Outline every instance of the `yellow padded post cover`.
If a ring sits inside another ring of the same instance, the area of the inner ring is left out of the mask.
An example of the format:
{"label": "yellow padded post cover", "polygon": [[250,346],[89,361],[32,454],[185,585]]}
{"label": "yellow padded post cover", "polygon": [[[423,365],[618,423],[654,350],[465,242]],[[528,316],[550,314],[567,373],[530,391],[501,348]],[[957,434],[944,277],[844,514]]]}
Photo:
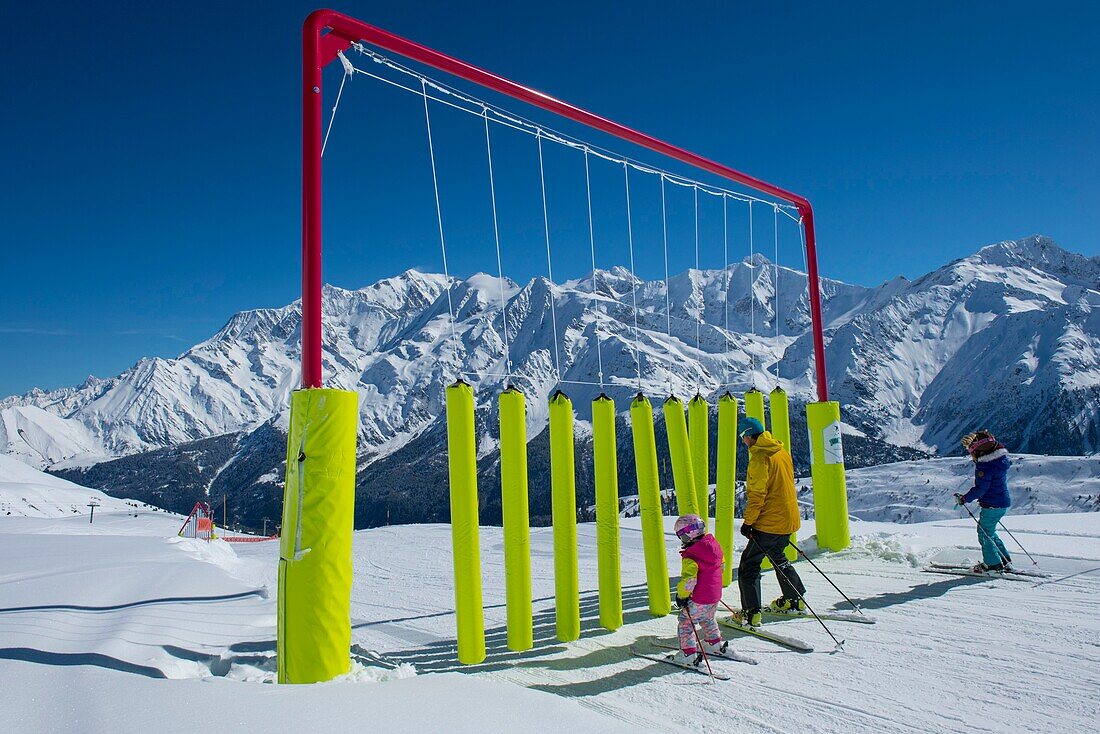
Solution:
{"label": "yellow padded post cover", "polygon": [[479,528],[473,390],[466,382],[458,381],[446,389],[446,409],[448,441],[449,485],[458,650],[458,660],[464,664],[478,664],[486,658],[479,545]]}
{"label": "yellow padded post cover", "polygon": [[831,401],[807,403],[807,418],[811,455],[811,468],[818,546],[835,551],[848,547],[850,541],[844,460],[842,444],[839,403]]}
{"label": "yellow padded post cover", "polygon": [[329,389],[303,389],[292,393],[278,575],[277,636],[277,678],[279,683],[312,683],[326,681],[350,671],[350,606],[358,402],[357,392]]}
{"label": "yellow padded post cover", "polygon": [[696,486],[683,403],[677,397],[671,396],[664,401],[663,409],[666,425],[670,458],[672,465],[678,510],[680,515],[692,514],[701,515],[696,496]]}
{"label": "yellow padded post cover", "polygon": [[599,613],[601,626],[609,630],[617,630],[623,623],[620,560],[620,551],[615,402],[606,395],[601,395],[592,403],[596,516],[596,534],[598,566]]}
{"label": "yellow padded post cover", "polygon": [[[671,608],[671,600],[658,472],[652,404],[640,393],[631,404],[631,419],[638,487],[639,503],[650,613],[655,616],[666,616]],[[681,409],[681,424],[683,421],[683,414]]]}
{"label": "yellow padded post cover", "polygon": [[507,618],[507,644],[510,650],[519,651],[530,649],[533,645],[533,625],[530,556],[527,455],[525,400],[522,393],[513,388],[509,388],[499,395],[500,414],[501,484]]}
{"label": "yellow padded post cover", "polygon": [[572,403],[564,393],[558,390],[549,401],[549,419],[552,491],[552,515],[554,551],[556,633],[559,641],[566,642],[578,639],[580,632],[580,618],[574,444],[574,417]]}
{"label": "yellow padded post cover", "polygon": [[715,536],[723,550],[723,586],[728,586],[732,582],[734,545],[734,516],[738,437],[737,439],[738,405],[737,399],[727,392],[718,401],[717,467],[716,484]]}
{"label": "yellow padded post cover", "polygon": [[699,511],[699,515],[709,527],[709,407],[707,401],[699,393],[688,402],[688,430],[691,447],[693,474],[695,482],[696,506]]}

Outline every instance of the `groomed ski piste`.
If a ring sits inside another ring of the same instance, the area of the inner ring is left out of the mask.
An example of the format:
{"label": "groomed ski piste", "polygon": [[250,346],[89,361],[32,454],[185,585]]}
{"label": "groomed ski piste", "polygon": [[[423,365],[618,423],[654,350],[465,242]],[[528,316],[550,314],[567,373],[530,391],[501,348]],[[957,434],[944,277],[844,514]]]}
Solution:
{"label": "groomed ski piste", "polygon": [[[488,657],[484,665],[460,666],[455,658],[450,529],[447,525],[398,526],[359,531],[354,536],[353,673],[341,680],[309,686],[275,686],[275,543],[232,544],[176,538],[182,518],[133,505],[0,460],[0,500],[15,508],[28,499],[41,511],[0,515],[0,688],[4,693],[4,730],[12,732],[177,732],[216,729],[347,732],[396,727],[415,732],[568,731],[771,732],[1084,731],[1100,716],[1100,530],[1096,513],[1008,516],[1006,523],[1052,577],[1022,582],[924,573],[925,563],[976,561],[979,555],[973,522],[967,517],[908,525],[852,521],[853,547],[838,553],[814,552],[812,520],[798,534],[815,560],[877,623],[828,623],[844,644],[841,652],[813,619],[773,622],[774,628],[815,646],[807,655],[725,630],[732,649],[758,660],[757,666],[714,658],[710,663],[731,678],[722,682],[633,655],[630,649],[674,640],[676,618],[653,619],[647,612],[641,539],[637,519],[623,519],[622,549],[625,625],[613,634],[597,626],[595,526],[578,526],[583,627],[581,640],[563,645],[554,636],[551,528],[531,531],[536,646],[517,654],[505,648],[502,530],[486,526],[481,533]],[[797,564],[816,610],[851,611],[822,577],[804,562]],[[680,568],[669,517],[669,572]],[[93,495],[102,501],[91,524],[82,508]],[[779,593],[771,573],[764,578],[767,599]],[[725,601],[736,607],[737,591],[730,587]],[[1027,557],[1019,553],[1015,564],[1029,569]]]}

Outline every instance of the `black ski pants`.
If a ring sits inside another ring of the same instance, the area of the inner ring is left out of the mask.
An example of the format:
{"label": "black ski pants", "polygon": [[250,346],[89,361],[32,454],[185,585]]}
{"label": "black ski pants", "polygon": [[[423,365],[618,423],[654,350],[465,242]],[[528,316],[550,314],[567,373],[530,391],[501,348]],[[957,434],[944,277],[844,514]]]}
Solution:
{"label": "black ski pants", "polygon": [[796,599],[805,592],[805,588],[797,572],[784,553],[790,539],[790,535],[780,535],[754,531],[752,536],[741,556],[738,571],[738,581],[740,592],[742,609],[749,611],[759,609],[763,606],[761,599],[761,565],[765,556],[770,560],[775,570],[783,596],[790,599]]}

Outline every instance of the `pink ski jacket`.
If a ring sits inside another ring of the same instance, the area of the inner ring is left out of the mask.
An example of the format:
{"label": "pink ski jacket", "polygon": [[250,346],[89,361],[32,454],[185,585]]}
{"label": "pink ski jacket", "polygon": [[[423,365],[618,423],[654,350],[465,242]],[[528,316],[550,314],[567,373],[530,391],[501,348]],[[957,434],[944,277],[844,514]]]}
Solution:
{"label": "pink ski jacket", "polygon": [[680,551],[682,559],[681,580],[677,587],[677,594],[679,598],[689,597],[697,604],[714,604],[720,601],[722,594],[723,550],[713,535],[709,534]]}

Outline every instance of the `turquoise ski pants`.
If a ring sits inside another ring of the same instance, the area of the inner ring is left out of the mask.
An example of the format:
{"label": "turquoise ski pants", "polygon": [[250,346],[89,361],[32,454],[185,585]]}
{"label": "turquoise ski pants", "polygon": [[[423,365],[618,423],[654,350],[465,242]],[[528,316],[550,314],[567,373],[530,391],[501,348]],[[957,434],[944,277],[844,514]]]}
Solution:
{"label": "turquoise ski pants", "polygon": [[992,565],[1005,563],[1011,561],[1011,557],[997,533],[998,524],[1009,508],[1002,508],[982,507],[980,514],[978,535],[983,554],[983,560],[986,565]]}

